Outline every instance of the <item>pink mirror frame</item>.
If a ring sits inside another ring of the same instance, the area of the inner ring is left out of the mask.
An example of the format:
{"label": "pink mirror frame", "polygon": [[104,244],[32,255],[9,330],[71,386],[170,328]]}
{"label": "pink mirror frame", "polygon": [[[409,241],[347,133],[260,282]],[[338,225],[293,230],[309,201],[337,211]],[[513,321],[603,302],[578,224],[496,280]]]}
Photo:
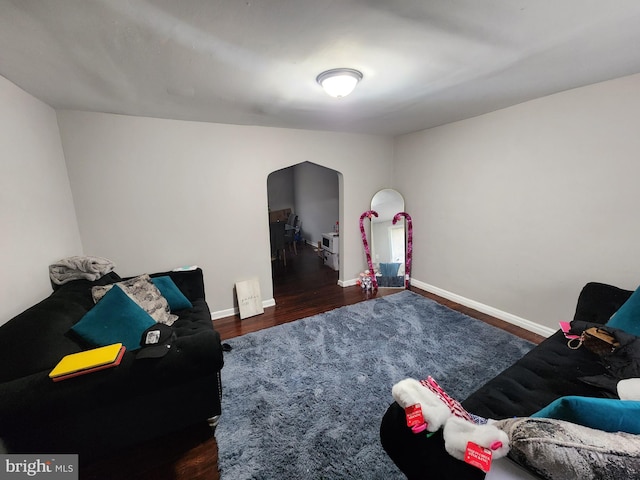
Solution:
{"label": "pink mirror frame", "polygon": [[411,217],[408,213],[404,212],[400,212],[395,215],[392,222],[395,225],[400,218],[405,217],[407,222],[407,250],[406,255],[405,278],[405,288],[409,289],[410,283],[411,266],[412,256],[412,221]]}

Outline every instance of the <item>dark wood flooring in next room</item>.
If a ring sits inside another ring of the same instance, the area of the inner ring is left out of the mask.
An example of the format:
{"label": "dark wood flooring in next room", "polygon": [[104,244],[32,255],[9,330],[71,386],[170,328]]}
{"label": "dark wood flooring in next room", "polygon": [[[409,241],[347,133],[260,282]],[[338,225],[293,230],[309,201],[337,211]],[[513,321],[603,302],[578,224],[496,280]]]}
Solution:
{"label": "dark wood flooring in next room", "polygon": [[[280,261],[273,262],[273,270],[275,307],[266,308],[264,314],[240,321],[238,316],[224,318],[214,321],[215,328],[220,332],[223,341],[241,335],[280,324],[289,322],[372,298],[397,293],[398,289],[381,289],[375,294],[367,294],[357,286],[344,288],[337,285],[338,273],[323,265],[320,257],[312,246],[300,245],[296,256],[288,251],[286,266]],[[204,421],[201,425],[152,441],[120,454],[108,457],[89,465],[81,466],[79,479],[102,480],[122,479],[133,480],[219,480],[217,462],[217,443],[208,426]],[[439,302],[453,309],[508,331],[523,338],[539,343],[543,337],[497,319],[434,295],[412,287],[412,291]]]}

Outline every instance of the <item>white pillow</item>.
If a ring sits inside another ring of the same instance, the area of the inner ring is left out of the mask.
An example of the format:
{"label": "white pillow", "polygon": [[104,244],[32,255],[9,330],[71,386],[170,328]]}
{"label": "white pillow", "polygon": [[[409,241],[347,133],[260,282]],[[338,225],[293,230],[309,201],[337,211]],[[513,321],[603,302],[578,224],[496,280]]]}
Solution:
{"label": "white pillow", "polygon": [[619,381],[617,385],[617,389],[618,395],[621,400],[631,400],[640,401],[640,378],[632,378]]}

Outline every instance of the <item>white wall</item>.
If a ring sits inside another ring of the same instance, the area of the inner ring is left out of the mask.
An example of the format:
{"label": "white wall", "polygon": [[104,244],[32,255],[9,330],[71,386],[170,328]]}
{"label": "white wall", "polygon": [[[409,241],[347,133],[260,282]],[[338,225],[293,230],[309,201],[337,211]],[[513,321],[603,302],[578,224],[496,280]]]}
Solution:
{"label": "white wall", "polygon": [[14,316],[50,294],[52,290],[48,274],[48,265],[63,257],[82,254],[82,248],[54,110],[0,76],[0,151],[2,155],[0,162],[0,224],[2,231],[0,238],[0,324],[5,323]]}
{"label": "white wall", "polygon": [[[301,230],[304,240],[315,245],[322,240],[322,233],[332,232],[335,224],[339,217],[339,177],[336,171],[307,162],[296,166],[294,171],[295,185],[295,199],[296,211],[302,224]],[[351,275],[346,278],[353,278],[357,275]],[[389,158],[389,165],[392,159]]]}
{"label": "white wall", "polygon": [[637,212],[640,201],[640,136],[637,129],[640,116],[640,74],[561,93],[467,120],[397,138],[394,175],[414,224],[413,278],[420,282],[511,314],[556,329],[558,320],[571,319],[580,288],[588,281],[601,281],[634,290],[640,283],[640,217]]}
{"label": "white wall", "polygon": [[293,171],[295,167],[289,167],[275,171],[268,175],[267,183],[268,195],[268,206],[271,212],[288,208],[295,209],[294,180]]}
{"label": "white wall", "polygon": [[83,244],[87,252],[114,260],[118,274],[130,275],[167,269],[186,264],[198,264],[205,272],[207,299],[214,316],[229,315],[235,304],[234,283],[255,276],[259,278],[263,301],[273,298],[267,211],[267,176],[274,171],[306,160],[342,172],[340,191],[343,200],[339,220],[345,227],[341,240],[344,254],[340,274],[341,281],[355,278],[366,263],[361,245],[358,222],[361,212],[367,209],[372,195],[390,179],[393,141],[386,137],[179,121],[60,110],[58,118]]}

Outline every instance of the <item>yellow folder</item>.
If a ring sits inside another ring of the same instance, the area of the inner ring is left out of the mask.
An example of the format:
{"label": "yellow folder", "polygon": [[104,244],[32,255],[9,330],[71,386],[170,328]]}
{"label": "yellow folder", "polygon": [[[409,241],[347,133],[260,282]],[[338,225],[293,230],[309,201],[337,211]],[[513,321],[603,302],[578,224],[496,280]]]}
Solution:
{"label": "yellow folder", "polygon": [[53,378],[113,363],[117,359],[123,343],[114,344],[89,350],[67,355],[60,360],[60,361],[50,373],[48,377]]}

